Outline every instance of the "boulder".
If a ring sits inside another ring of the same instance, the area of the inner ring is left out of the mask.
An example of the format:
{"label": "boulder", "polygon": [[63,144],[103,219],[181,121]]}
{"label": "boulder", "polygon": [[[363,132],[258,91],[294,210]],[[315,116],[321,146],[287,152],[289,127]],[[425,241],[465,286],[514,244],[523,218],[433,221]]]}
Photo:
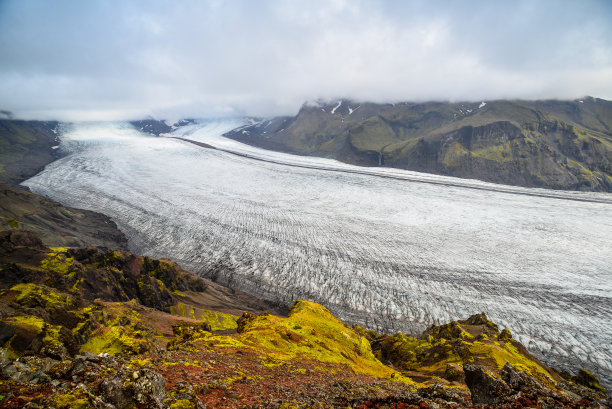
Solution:
{"label": "boulder", "polygon": [[504,397],[510,395],[512,391],[505,382],[496,378],[487,372],[483,367],[471,364],[464,364],[463,369],[466,383],[471,393],[473,404],[483,404],[496,405],[502,402]]}

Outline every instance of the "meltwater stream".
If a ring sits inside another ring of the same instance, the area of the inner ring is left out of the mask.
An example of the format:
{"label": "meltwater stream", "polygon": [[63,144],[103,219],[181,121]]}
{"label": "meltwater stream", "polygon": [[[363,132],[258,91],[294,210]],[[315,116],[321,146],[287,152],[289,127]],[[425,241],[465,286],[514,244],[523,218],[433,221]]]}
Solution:
{"label": "meltwater stream", "polygon": [[145,136],[125,123],[72,124],[63,130],[61,148],[67,155],[24,184],[38,192],[68,205],[98,211],[111,216],[128,237],[132,251],[153,256],[170,258],[221,283],[241,289],[263,298],[288,303],[301,298],[321,302],[343,319],[381,330],[416,333],[433,323],[443,323],[483,311],[494,321],[511,329],[515,337],[550,365],[573,370],[581,366],[593,370],[608,385],[612,385],[612,195],[515,188],[385,168],[361,168],[323,159],[300,157],[260,150],[223,138],[221,134],[244,123],[239,120],[218,120],[178,128],[172,136],[205,143],[220,149],[209,149],[181,139]]}

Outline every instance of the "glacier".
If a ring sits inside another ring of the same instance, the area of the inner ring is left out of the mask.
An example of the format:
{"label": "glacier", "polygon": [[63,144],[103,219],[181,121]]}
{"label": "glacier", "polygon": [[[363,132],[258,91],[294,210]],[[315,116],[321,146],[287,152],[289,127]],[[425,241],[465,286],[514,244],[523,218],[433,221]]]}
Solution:
{"label": "glacier", "polygon": [[257,149],[223,137],[223,133],[248,123],[241,119],[204,120],[175,129],[167,138],[142,134],[126,122],[65,124],[60,132],[62,157],[22,184],[66,205],[102,212],[112,217],[128,238],[131,251],[155,257],[167,257],[212,280],[272,301],[288,304],[299,298],[321,302],[342,319],[382,331],[416,333],[433,324],[440,324],[484,311],[493,321],[511,329],[515,338],[549,365],[574,371],[579,367],[592,370],[608,386],[612,385],[612,194],[569,192],[513,187],[386,168],[361,168],[326,159],[296,156]]}

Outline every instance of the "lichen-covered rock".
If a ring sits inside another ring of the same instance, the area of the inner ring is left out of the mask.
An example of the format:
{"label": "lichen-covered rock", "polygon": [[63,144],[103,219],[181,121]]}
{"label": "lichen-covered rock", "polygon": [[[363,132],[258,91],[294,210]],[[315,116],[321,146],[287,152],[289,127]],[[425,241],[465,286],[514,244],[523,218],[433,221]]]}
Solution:
{"label": "lichen-covered rock", "polygon": [[249,324],[257,318],[257,315],[250,312],[244,312],[237,322],[237,333],[241,333],[245,332]]}
{"label": "lichen-covered rock", "polygon": [[506,328],[504,328],[500,333],[498,337],[499,340],[502,341],[508,341],[512,339],[512,335],[510,331]]}
{"label": "lichen-covered rock", "polygon": [[568,380],[564,380],[558,383],[558,388],[562,390],[573,398],[579,400],[586,399],[590,401],[597,401],[608,398],[609,399],[610,397],[605,390],[599,389],[595,389],[581,384],[574,381],[575,377],[566,373]]}
{"label": "lichen-covered rock", "polygon": [[147,369],[142,369],[135,371],[121,371],[113,377],[104,379],[99,385],[97,392],[103,402],[111,404],[118,409],[122,409],[134,407],[153,408],[162,408],[166,392],[164,378],[160,375]]}
{"label": "lichen-covered rock", "polygon": [[455,364],[447,364],[444,374],[444,379],[445,379],[452,382],[453,381],[460,381],[464,380],[464,375],[463,370],[459,365]]}
{"label": "lichen-covered rock", "polygon": [[47,383],[51,381],[51,378],[40,369],[27,363],[16,361],[14,361],[1,368],[1,373],[4,378],[13,380],[18,382],[35,384],[42,383]]}
{"label": "lichen-covered rock", "polygon": [[547,367],[527,352],[524,346],[512,338],[509,330],[503,330],[500,336],[497,325],[488,320],[485,314],[481,312],[466,319],[441,325],[432,325],[419,336],[408,336],[400,333],[393,335],[382,335],[371,342],[372,349],[376,357],[384,363],[404,371],[410,376],[420,381],[441,382],[447,384],[459,385],[464,383],[463,365],[470,364],[481,366],[490,373],[497,375],[506,363],[520,367],[549,387],[553,385],[553,376]]}
{"label": "lichen-covered rock", "polygon": [[10,362],[10,358],[8,357],[8,353],[6,349],[0,347],[0,366],[3,366],[9,363]]}
{"label": "lichen-covered rock", "polygon": [[100,383],[99,390],[100,398],[105,402],[112,404],[115,408],[120,409],[126,408],[132,403],[131,394],[124,384],[125,380],[118,377],[114,377],[109,379],[105,379]]}
{"label": "lichen-covered rock", "polygon": [[477,314],[470,317],[465,321],[466,324],[471,325],[484,325],[488,327],[496,332],[498,331],[498,326],[487,318],[486,314],[483,312],[484,313]]}
{"label": "lichen-covered rock", "polygon": [[584,369],[580,369],[577,375],[573,379],[575,383],[582,385],[600,392],[607,392],[599,383],[599,381],[595,375],[588,371]]}
{"label": "lichen-covered rock", "polygon": [[461,403],[465,402],[466,393],[460,389],[444,387],[443,385],[439,384],[434,384],[425,388],[421,388],[416,391],[418,395],[425,399],[434,400],[442,400],[446,402],[452,402]]}
{"label": "lichen-covered rock", "polygon": [[181,345],[203,336],[203,333],[209,333],[211,329],[210,325],[205,322],[180,322],[173,325],[172,326],[174,336],[172,340],[168,343],[167,348],[169,350],[175,350]]}
{"label": "lichen-covered rock", "polygon": [[502,379],[512,390],[517,391],[540,394],[540,395],[547,394],[551,392],[550,388],[544,386],[533,377],[522,371],[518,371],[508,363],[500,370],[500,375]]}
{"label": "lichen-covered rock", "polygon": [[132,387],[134,401],[142,405],[146,405],[144,407],[155,409],[163,407],[163,402],[165,395],[165,379],[160,374],[147,370],[132,373],[132,378],[134,379]]}
{"label": "lichen-covered rock", "polygon": [[481,366],[467,364],[462,367],[465,375],[465,381],[471,393],[472,401],[475,404],[484,404],[495,405],[501,402],[505,396],[510,395],[511,390],[506,383],[498,379],[488,372]]}
{"label": "lichen-covered rock", "polygon": [[[80,248],[47,248],[36,234],[30,231],[0,231],[0,263],[12,266],[1,270],[0,287],[16,285],[26,281],[30,284],[45,285],[53,288],[60,292],[88,300],[99,298],[109,301],[126,301],[137,299],[142,305],[166,311],[172,306],[183,300],[178,291],[192,291],[201,292],[206,290],[207,284],[203,279],[183,269],[177,264],[169,260],[135,256],[131,253],[108,250],[104,251],[94,247]],[[28,306],[33,307],[38,301],[37,297],[32,297]]]}

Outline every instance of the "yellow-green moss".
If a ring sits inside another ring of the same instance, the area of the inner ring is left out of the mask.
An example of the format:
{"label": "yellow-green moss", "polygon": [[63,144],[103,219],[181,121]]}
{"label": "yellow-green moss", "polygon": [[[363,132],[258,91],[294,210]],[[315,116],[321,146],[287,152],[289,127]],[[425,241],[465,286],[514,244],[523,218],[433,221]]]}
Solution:
{"label": "yellow-green moss", "polygon": [[70,249],[70,247],[50,247],[50,250],[55,253],[64,253]]}
{"label": "yellow-green moss", "polygon": [[37,333],[41,333],[45,326],[45,321],[39,317],[29,316],[15,316],[7,318],[2,321],[13,325],[27,327],[33,329]]}
{"label": "yellow-green moss", "polygon": [[13,286],[10,290],[18,293],[15,299],[16,302],[22,305],[31,306],[33,302],[46,308],[52,308],[61,305],[69,306],[73,305],[74,301],[69,295],[64,295],[59,293],[53,289],[46,287],[42,287],[32,283],[26,283]]}
{"label": "yellow-green moss", "polygon": [[530,357],[524,355],[519,349],[519,345],[513,340],[510,332],[506,330],[499,334],[496,325],[487,320],[484,315],[476,315],[464,321],[456,321],[443,325],[430,327],[423,336],[416,338],[398,334],[377,340],[376,356],[383,361],[391,361],[395,366],[408,371],[415,372],[422,376],[429,376],[433,382],[437,377],[446,375],[446,371],[449,366],[461,367],[463,364],[476,362],[492,371],[499,371],[507,362],[516,368],[529,374],[546,383],[551,384],[550,374],[538,363]]}
{"label": "yellow-green moss", "polygon": [[185,317],[187,316],[186,309],[186,305],[183,303],[178,303],[174,306],[170,306],[170,313],[174,315]]}
{"label": "yellow-green moss", "polygon": [[61,248],[56,248],[52,249],[53,251],[49,252],[46,258],[41,261],[40,266],[41,268],[64,275],[72,276],[75,274],[72,271],[74,264],[74,258],[66,256],[65,252],[68,248],[65,247]]}
{"label": "yellow-green moss", "polygon": [[113,303],[105,305],[105,310],[110,318],[92,333],[84,344],[79,348],[83,352],[89,352],[97,354],[104,352],[112,355],[120,353],[143,353],[153,348],[152,339],[157,334],[147,328],[142,321],[138,313],[132,309],[131,303]]}
{"label": "yellow-green moss", "polygon": [[[298,357],[312,359],[324,362],[347,365],[356,372],[382,378],[389,378],[395,371],[384,365],[374,357],[367,339],[345,325],[330,313],[328,309],[316,303],[305,301],[298,301],[292,308],[288,318],[283,318],[271,315],[263,315],[250,318],[241,329],[240,340],[265,353],[266,357],[278,360],[290,360]],[[295,330],[296,325],[302,328]]]}
{"label": "yellow-green moss", "polygon": [[19,222],[16,220],[12,218],[7,218],[6,217],[5,222],[11,229],[19,229]]}
{"label": "yellow-green moss", "polygon": [[567,167],[577,172],[576,176],[578,176],[580,180],[588,181],[591,182],[595,180],[595,176],[593,172],[585,167],[581,164],[573,160],[567,160]]}
{"label": "yellow-green moss", "polygon": [[447,166],[454,166],[458,164],[465,155],[466,157],[469,153],[469,151],[463,147],[460,143],[455,142],[447,148],[443,154],[442,163]]}
{"label": "yellow-green moss", "polygon": [[88,397],[84,391],[80,389],[77,389],[72,392],[67,394],[62,394],[58,395],[53,398],[54,407],[58,409],[86,409],[91,407]]}
{"label": "yellow-green moss", "polygon": [[199,320],[205,320],[211,326],[211,330],[215,331],[220,330],[229,330],[237,328],[237,323],[238,317],[234,315],[225,313],[208,311],[209,310],[198,310],[200,314],[197,318]]}
{"label": "yellow-green moss", "polygon": [[170,310],[171,314],[206,322],[210,325],[212,331],[229,330],[237,329],[237,324],[238,316],[225,313],[206,310],[193,307],[189,307],[183,303],[178,303],[174,306],[170,306]]}
{"label": "yellow-green moss", "polygon": [[506,141],[506,143],[499,145],[489,146],[478,149],[472,151],[472,156],[489,160],[502,163],[512,161],[513,159],[512,151],[510,143]]}
{"label": "yellow-green moss", "polygon": [[189,400],[185,399],[180,399],[171,404],[170,407],[172,409],[193,409],[195,408],[195,404]]}

